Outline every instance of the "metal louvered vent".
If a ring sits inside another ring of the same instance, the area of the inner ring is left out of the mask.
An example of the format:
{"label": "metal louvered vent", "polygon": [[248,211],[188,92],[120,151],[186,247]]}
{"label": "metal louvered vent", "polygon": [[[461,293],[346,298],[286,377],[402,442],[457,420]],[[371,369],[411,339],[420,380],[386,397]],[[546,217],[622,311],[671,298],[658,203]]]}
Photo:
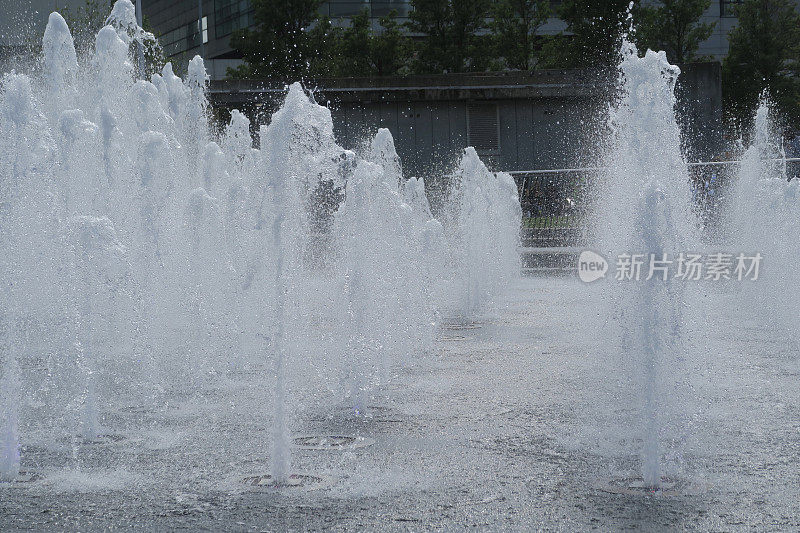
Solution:
{"label": "metal louvered vent", "polygon": [[492,154],[498,154],[500,149],[499,144],[499,132],[498,105],[495,103],[467,103],[467,110],[468,132],[468,144],[476,149],[479,153]]}

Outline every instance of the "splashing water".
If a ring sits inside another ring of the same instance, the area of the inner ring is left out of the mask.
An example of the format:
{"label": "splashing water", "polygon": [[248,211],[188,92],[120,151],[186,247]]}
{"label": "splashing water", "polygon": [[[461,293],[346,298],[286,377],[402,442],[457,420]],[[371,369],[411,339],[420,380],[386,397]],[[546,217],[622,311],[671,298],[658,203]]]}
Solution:
{"label": "splashing water", "polygon": [[4,395],[3,472],[17,469],[18,421],[53,432],[98,437],[109,403],[123,400],[151,407],[167,394],[191,394],[224,378],[227,372],[249,371],[272,404],[271,463],[273,482],[285,485],[291,475],[290,437],[293,391],[311,371],[352,382],[345,394],[360,409],[392,376],[393,368],[430,347],[442,299],[439,287],[449,281],[471,288],[470,309],[499,301],[501,287],[518,272],[519,204],[511,177],[489,173],[471,149],[461,164],[459,193],[452,195],[450,211],[461,214],[444,225],[432,217],[422,179],[405,180],[390,131],[380,129],[363,157],[336,144],[330,110],[315,103],[298,83],[290,86],[282,106],[260,130],[260,149],[253,148],[248,119],[235,109],[220,136],[214,136],[205,91],[208,78],[201,57],[192,58],[185,79],[176,76],[170,63],[146,80],[137,65],[147,34],[136,25],[131,1],[118,0],[89,57],[78,57],[64,18],[53,13],[45,30],[41,74],[4,73],[0,85],[0,278],[4,302],[3,331],[23,321],[39,352],[50,354],[45,387],[21,378],[20,385],[41,407],[35,420],[17,416],[18,402]]}
{"label": "splashing water", "polygon": [[787,210],[792,208],[792,194],[795,184],[787,183],[785,162],[781,160],[786,157],[777,130],[770,120],[770,102],[765,96],[760,102],[755,118],[751,145],[743,154],[732,193],[730,214],[727,221],[728,231],[747,251],[762,248],[768,250],[770,255],[781,252],[784,241],[781,230],[774,226],[780,221],[789,222]]}
{"label": "splashing water", "polygon": [[780,327],[797,347],[797,335],[794,320],[796,305],[792,292],[785,289],[800,282],[795,263],[800,250],[796,237],[800,228],[797,211],[800,200],[800,182],[795,179],[788,181],[784,150],[779,130],[773,122],[771,104],[765,94],[756,112],[751,144],[743,154],[731,193],[730,209],[726,222],[726,238],[734,248],[740,249],[751,255],[760,254],[764,259],[757,284],[748,284],[743,287],[739,296],[743,303],[741,309],[758,309],[757,317],[768,317],[768,327]]}
{"label": "splashing water", "polygon": [[520,239],[519,230],[510,230],[510,228],[520,228],[522,216],[517,189],[511,176],[505,173],[490,173],[473,148],[466,149],[455,175],[456,187],[452,203],[454,207],[456,252],[459,256],[457,267],[461,269],[462,285],[462,315],[469,317],[479,316],[497,299],[511,278],[520,272],[520,259],[518,251]]}
{"label": "splashing water", "polygon": [[[412,356],[416,350],[426,349],[431,340],[435,323],[434,312],[425,291],[427,276],[432,275],[425,268],[422,236],[425,224],[431,217],[427,199],[424,195],[424,182],[412,177],[405,185],[423,196],[411,200],[416,204],[406,203],[400,185],[401,169],[389,130],[380,129],[372,142],[371,162],[358,162],[348,182],[345,200],[338,212],[335,230],[337,246],[342,256],[342,270],[345,274],[346,305],[350,331],[346,350],[354,359],[348,381],[356,412],[363,412],[370,383],[385,383],[389,378],[389,369],[397,362]],[[390,313],[395,314],[395,320],[387,322],[386,317]]]}
{"label": "splashing water", "polygon": [[614,333],[607,336],[610,352],[616,354],[617,364],[627,372],[626,395],[617,401],[631,404],[638,414],[632,423],[641,443],[642,477],[648,487],[659,487],[663,473],[661,445],[669,416],[666,386],[673,380],[682,349],[684,288],[679,282],[657,272],[647,280],[650,255],[660,260],[687,250],[696,250],[689,176],[681,150],[679,132],[674,113],[674,89],[679,69],[667,62],[664,52],[649,51],[640,59],[633,44],[624,42],[619,85],[621,92],[619,102],[611,108],[609,121],[613,143],[606,157],[605,165],[608,169],[597,191],[595,220],[601,251],[612,261],[622,254],[643,254],[646,259],[640,280],[622,281],[609,280],[605,287],[606,297],[615,326]]}
{"label": "splashing water", "polygon": [[19,368],[15,359],[8,357],[3,370],[3,375],[0,381],[0,482],[13,482],[19,474],[20,468],[20,460],[19,421],[18,404],[20,400],[20,391]]}
{"label": "splashing water", "polygon": [[84,439],[91,440],[102,434],[96,386],[95,350],[102,349],[94,345],[94,324],[97,319],[98,308],[104,310],[109,297],[108,292],[114,289],[108,281],[114,278],[114,273],[124,261],[125,249],[118,241],[113,227],[109,219],[84,216],[76,216],[69,220],[67,225],[68,239],[72,244],[72,276],[71,285],[75,311],[75,332],[77,339],[78,352],[76,362],[83,370],[86,382],[83,412],[80,428],[80,433]]}

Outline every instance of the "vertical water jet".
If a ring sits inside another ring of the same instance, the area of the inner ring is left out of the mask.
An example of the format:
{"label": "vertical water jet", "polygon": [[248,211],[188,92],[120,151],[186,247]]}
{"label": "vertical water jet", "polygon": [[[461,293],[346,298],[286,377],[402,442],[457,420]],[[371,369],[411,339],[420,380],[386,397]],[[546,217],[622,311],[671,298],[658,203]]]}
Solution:
{"label": "vertical water jet", "polygon": [[674,110],[675,100],[674,89],[680,70],[667,62],[664,52],[649,51],[640,59],[634,46],[625,40],[623,44],[618,86],[619,100],[610,108],[611,147],[605,158],[606,171],[596,190],[596,209],[593,225],[598,234],[601,250],[609,262],[617,262],[620,257],[638,257],[644,265],[638,274],[631,272],[629,277],[605,282],[606,300],[616,329],[608,338],[609,348],[626,379],[624,397],[617,399],[635,413],[630,421],[640,444],[641,474],[645,487],[659,487],[664,473],[662,445],[671,416],[668,384],[677,378],[683,347],[684,282],[674,279],[673,275],[653,268],[677,259],[679,253],[697,251],[698,242],[691,200],[691,187]]}

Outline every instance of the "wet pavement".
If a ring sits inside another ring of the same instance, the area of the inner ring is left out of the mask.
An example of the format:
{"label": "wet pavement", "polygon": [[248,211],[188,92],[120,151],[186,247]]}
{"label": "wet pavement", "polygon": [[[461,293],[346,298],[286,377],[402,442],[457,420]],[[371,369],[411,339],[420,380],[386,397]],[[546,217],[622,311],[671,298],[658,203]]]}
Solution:
{"label": "wet pavement", "polygon": [[[41,479],[0,487],[0,530],[201,529],[235,531],[329,530],[648,530],[783,531],[800,529],[800,405],[798,401],[798,349],[785,330],[741,306],[736,292],[717,286],[693,295],[691,304],[704,319],[693,330],[694,340],[677,369],[662,369],[666,412],[662,431],[665,489],[654,493],[637,487],[639,460],[635,402],[626,387],[625,357],[609,353],[595,289],[571,278],[525,278],[514,285],[505,306],[464,328],[451,320],[438,334],[434,349],[402,363],[359,415],[333,394],[324,369],[308,370],[289,382],[293,391],[292,432],[314,445],[293,449],[293,471],[307,476],[308,485],[277,489],[245,484],[245,478],[268,474],[270,395],[257,369],[209,381],[204,385],[161,397],[157,404],[141,406],[124,397],[110,399],[102,417],[110,438],[89,444],[72,437],[56,438],[44,427],[24,435],[23,469],[41,474]],[[327,449],[311,436],[360,436]]]}

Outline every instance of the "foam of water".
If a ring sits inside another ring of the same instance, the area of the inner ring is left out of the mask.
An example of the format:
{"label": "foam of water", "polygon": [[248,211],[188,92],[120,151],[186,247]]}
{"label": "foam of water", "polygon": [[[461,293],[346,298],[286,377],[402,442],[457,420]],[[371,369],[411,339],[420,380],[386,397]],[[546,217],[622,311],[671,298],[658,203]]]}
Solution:
{"label": "foam of water", "polygon": [[795,262],[800,250],[795,236],[800,229],[800,220],[796,215],[800,196],[800,183],[795,179],[787,182],[785,155],[778,128],[773,124],[769,99],[765,96],[761,101],[756,113],[751,144],[744,153],[731,189],[729,210],[725,227],[725,239],[731,246],[752,256],[759,252],[763,258],[758,282],[743,285],[740,295],[740,311],[750,310],[752,317],[782,329],[797,343],[794,320],[796,305],[792,292],[785,289],[800,282]]}
{"label": "foam of water", "polygon": [[192,394],[240,372],[258,376],[271,432],[272,479],[284,483],[291,471],[289,431],[296,388],[319,382],[322,394],[339,378],[347,384],[341,392],[358,409],[391,379],[393,368],[431,347],[445,283],[469,287],[469,310],[499,302],[503,284],[518,272],[519,204],[511,177],[489,173],[471,148],[465,153],[450,211],[460,214],[444,224],[432,218],[423,180],[405,179],[389,130],[380,130],[362,157],[337,145],[329,109],[317,104],[295,83],[268,126],[260,126],[260,149],[253,149],[248,118],[235,110],[220,136],[212,134],[205,89],[207,77],[201,57],[192,58],[185,79],[176,76],[169,63],[147,81],[135,67],[146,34],[136,25],[130,0],[118,0],[89,57],[78,57],[63,17],[53,13],[45,31],[41,72],[3,74],[0,87],[0,250],[4,334],[24,323],[24,335],[33,341],[19,357],[48,357],[48,372],[45,376],[23,375],[19,387],[39,408],[34,419],[14,400],[4,396],[4,413],[21,413],[3,418],[3,471],[14,471],[17,432],[46,427],[54,434],[96,436],[102,431],[107,405],[118,401],[152,407],[167,395]]}
{"label": "foam of water", "polygon": [[3,377],[0,383],[0,482],[11,482],[18,476],[20,469],[20,450],[18,410],[18,403],[20,399],[19,369],[15,360],[9,357],[4,369]]}
{"label": "foam of water", "polygon": [[697,251],[689,176],[681,149],[679,132],[674,113],[674,89],[679,69],[669,64],[663,52],[648,51],[643,58],[639,58],[633,45],[625,41],[620,69],[620,99],[610,110],[611,145],[605,161],[606,172],[599,187],[594,220],[601,252],[612,263],[621,254],[646,254],[640,282],[607,280],[605,300],[613,328],[604,336],[613,364],[619,368],[624,391],[617,399],[619,410],[636,413],[630,421],[642,461],[642,476],[647,486],[658,487],[663,474],[663,443],[670,435],[667,426],[672,417],[670,383],[680,380],[680,363],[684,347],[684,329],[685,285],[669,276],[665,281],[657,274],[647,281],[650,254],[673,256],[687,250]]}

